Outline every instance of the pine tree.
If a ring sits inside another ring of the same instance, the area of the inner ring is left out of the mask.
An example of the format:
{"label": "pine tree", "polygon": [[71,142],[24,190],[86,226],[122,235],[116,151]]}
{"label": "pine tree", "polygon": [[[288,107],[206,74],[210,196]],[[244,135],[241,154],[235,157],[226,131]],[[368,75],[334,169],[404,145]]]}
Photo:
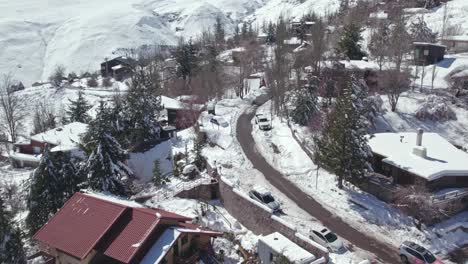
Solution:
{"label": "pine tree", "polygon": [[192,152],[193,152],[194,156],[194,163],[198,168],[200,170],[204,170],[205,168],[205,160],[202,154],[203,146],[203,144],[199,136],[195,141],[194,144]]}
{"label": "pine tree", "polygon": [[360,43],[363,39],[361,35],[362,31],[363,31],[360,27],[353,23],[344,26],[344,32],[338,44],[338,51],[344,55],[351,60],[361,60],[365,53],[361,49]]}
{"label": "pine tree", "polygon": [[29,210],[29,213],[26,219],[26,223],[31,232],[34,233],[49,220],[50,216],[56,212],[63,205],[64,199],[64,190],[62,189],[64,182],[61,176],[59,165],[55,159],[56,155],[52,154],[48,148],[46,147],[42,156],[39,164],[32,174],[30,180],[29,192],[27,200],[27,206]]}
{"label": "pine tree", "polygon": [[90,123],[90,128],[83,139],[83,149],[90,153],[86,161],[80,169],[80,174],[87,179],[87,184],[92,190],[108,192],[118,195],[126,195],[128,191],[123,181],[132,175],[131,171],[124,163],[127,158],[127,153],[123,150],[121,146],[109,131],[110,123],[107,109],[102,102],[100,108],[95,120]]}
{"label": "pine tree", "polygon": [[315,76],[309,83],[309,87],[296,91],[295,101],[294,104],[295,108],[291,111],[291,116],[294,122],[303,126],[307,125],[311,117],[319,111],[318,106],[318,100],[316,94],[318,89],[319,81]]}
{"label": "pine tree", "polygon": [[19,228],[15,227],[12,218],[11,213],[6,210],[2,197],[0,197],[0,263],[11,264],[26,264],[26,258],[22,240],[21,241],[22,234]]}
{"label": "pine tree", "polygon": [[157,158],[154,162],[153,175],[153,183],[157,186],[159,186],[167,183],[171,181],[170,180],[168,177],[164,177],[161,172],[160,163],[160,162]]}
{"label": "pine tree", "polygon": [[[123,112],[125,123],[125,131],[127,140],[131,145],[135,145],[160,139],[160,126],[158,120],[159,114],[162,109],[161,98],[162,89],[160,86],[159,74],[157,69],[149,70],[147,66],[146,68],[137,68],[133,74],[130,87],[127,94],[124,106]],[[102,117],[107,120],[108,127],[113,127],[109,121],[110,118],[105,118],[110,115],[105,110]],[[113,111],[113,115],[119,114],[114,112]],[[117,126],[113,129],[119,129]],[[114,134],[110,133],[111,137]]]}
{"label": "pine tree", "polygon": [[234,30],[234,35],[233,37],[234,43],[236,47],[239,46],[240,42],[240,29],[238,24],[236,23]]}
{"label": "pine tree", "polygon": [[364,178],[366,171],[372,170],[367,160],[371,155],[367,142],[365,125],[362,122],[359,111],[353,103],[353,90],[351,81],[343,90],[341,95],[337,99],[336,107],[328,117],[321,137],[316,139],[315,142],[317,149],[315,156],[316,161],[321,165],[337,175],[337,181],[339,189],[343,187],[343,179],[355,183],[361,182]]}
{"label": "pine tree", "polygon": [[241,32],[241,36],[242,40],[243,40],[247,39],[249,31],[248,27],[248,23],[244,22],[242,24]]}
{"label": "pine tree", "polygon": [[275,43],[275,25],[270,21],[267,28],[267,34],[266,43],[271,45],[271,44]]}
{"label": "pine tree", "polygon": [[216,18],[215,29],[215,40],[217,45],[222,47],[225,43],[225,33],[224,26],[221,21],[221,19],[218,15]]}
{"label": "pine tree", "polygon": [[196,55],[197,53],[197,49],[191,38],[187,43],[180,39],[179,44],[174,54],[175,59],[178,65],[177,72],[178,76],[182,77],[184,81],[187,81],[190,85],[190,81],[197,71],[199,66],[199,63]]}
{"label": "pine tree", "polygon": [[82,90],[78,91],[78,96],[77,100],[73,101],[74,100],[69,100],[70,104],[67,114],[68,120],[71,122],[75,122],[88,123],[90,119],[90,117],[87,113],[87,111],[92,108],[91,107],[85,99],[83,95],[83,94]]}

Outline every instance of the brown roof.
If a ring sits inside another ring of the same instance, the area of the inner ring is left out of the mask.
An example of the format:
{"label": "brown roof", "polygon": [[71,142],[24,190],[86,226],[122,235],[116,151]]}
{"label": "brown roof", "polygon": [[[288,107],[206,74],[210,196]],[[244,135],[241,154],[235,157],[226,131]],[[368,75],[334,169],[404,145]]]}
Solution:
{"label": "brown roof", "polygon": [[82,193],[75,193],[64,205],[33,237],[35,239],[51,247],[55,248],[80,259],[84,259],[99,244],[103,254],[124,263],[129,263],[133,259],[156,228],[161,219],[167,219],[179,221],[187,221],[192,219],[190,218],[158,209],[140,208],[132,207],[128,205],[118,203]]}

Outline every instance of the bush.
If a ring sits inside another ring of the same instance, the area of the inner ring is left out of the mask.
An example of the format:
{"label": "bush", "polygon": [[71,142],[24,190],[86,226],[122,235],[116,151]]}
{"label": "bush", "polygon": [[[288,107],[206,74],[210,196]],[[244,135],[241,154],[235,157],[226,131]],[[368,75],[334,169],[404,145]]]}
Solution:
{"label": "bush", "polygon": [[61,84],[65,74],[65,67],[61,65],[57,65],[55,69],[51,76],[49,76],[49,80],[53,86],[59,87]]}
{"label": "bush", "polygon": [[438,121],[442,122],[450,120],[456,120],[457,118],[455,113],[448,105],[446,101],[442,98],[435,95],[430,95],[422,105],[418,109],[415,113],[416,118],[423,121],[425,120]]}
{"label": "bush", "polygon": [[98,87],[98,83],[95,75],[92,75],[87,81],[87,85],[90,87]]}
{"label": "bush", "polygon": [[105,87],[110,87],[112,86],[112,82],[110,77],[104,77],[102,80],[102,86]]}

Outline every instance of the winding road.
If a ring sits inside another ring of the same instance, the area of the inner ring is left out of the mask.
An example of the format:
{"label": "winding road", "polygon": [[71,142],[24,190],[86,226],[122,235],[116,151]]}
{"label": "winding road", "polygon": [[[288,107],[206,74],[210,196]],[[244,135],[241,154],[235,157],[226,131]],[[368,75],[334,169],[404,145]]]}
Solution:
{"label": "winding road", "polygon": [[[251,162],[256,169],[263,173],[265,177],[269,182],[290,199],[295,202],[298,206],[323,223],[323,224],[354,245],[364,250],[371,252],[377,256],[377,261],[384,263],[400,263],[399,255],[397,253],[397,248],[379,241],[372,237],[355,229],[346,223],[340,218],[331,213],[315,200],[301,190],[294,184],[286,179],[280,172],[273,168],[255,148],[255,142],[252,135],[252,126],[251,121],[256,111],[247,111],[240,116],[237,123],[236,132],[236,136],[246,156]],[[256,99],[256,104],[261,105],[269,99],[265,96],[261,96]]]}

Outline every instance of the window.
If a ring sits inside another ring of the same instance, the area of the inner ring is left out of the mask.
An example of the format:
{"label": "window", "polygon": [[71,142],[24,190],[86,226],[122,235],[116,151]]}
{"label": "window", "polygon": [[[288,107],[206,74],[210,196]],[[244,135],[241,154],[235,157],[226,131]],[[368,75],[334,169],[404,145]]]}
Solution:
{"label": "window", "polygon": [[424,56],[428,56],[429,55],[429,51],[430,50],[426,49],[424,51]]}
{"label": "window", "polygon": [[34,146],[33,149],[33,153],[36,154],[40,154],[41,152],[41,148],[36,146]]}
{"label": "window", "polygon": [[182,239],[181,243],[182,241],[182,245],[184,245],[188,243],[188,235],[185,235]]}
{"label": "window", "polygon": [[336,235],[332,233],[329,233],[325,235],[325,237],[327,240],[327,241],[331,243],[335,241],[336,239],[337,241],[337,237]]}
{"label": "window", "polygon": [[408,248],[408,250],[407,248],[408,253],[417,258],[421,260],[423,260],[422,256],[420,254],[413,250]]}

